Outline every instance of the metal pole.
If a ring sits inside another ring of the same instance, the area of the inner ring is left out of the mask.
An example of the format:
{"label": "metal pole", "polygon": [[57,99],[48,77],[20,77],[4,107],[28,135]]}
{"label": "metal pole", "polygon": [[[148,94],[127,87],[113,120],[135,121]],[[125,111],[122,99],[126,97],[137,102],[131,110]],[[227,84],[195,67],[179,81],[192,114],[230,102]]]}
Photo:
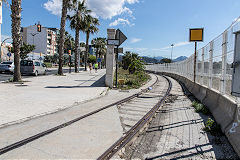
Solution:
{"label": "metal pole", "polygon": [[116,59],[116,80],[115,85],[117,89],[118,76],[117,74],[119,73],[117,73],[118,69],[118,47],[120,46],[117,46]]}
{"label": "metal pole", "polygon": [[69,55],[69,73],[71,73],[71,55]]}
{"label": "metal pole", "polygon": [[172,62],[172,56],[174,44],[170,45],[172,46],[171,57],[171,64]]}
{"label": "metal pole", "polygon": [[197,52],[197,42],[195,42],[195,47],[194,60],[194,84],[196,81],[196,66]]}

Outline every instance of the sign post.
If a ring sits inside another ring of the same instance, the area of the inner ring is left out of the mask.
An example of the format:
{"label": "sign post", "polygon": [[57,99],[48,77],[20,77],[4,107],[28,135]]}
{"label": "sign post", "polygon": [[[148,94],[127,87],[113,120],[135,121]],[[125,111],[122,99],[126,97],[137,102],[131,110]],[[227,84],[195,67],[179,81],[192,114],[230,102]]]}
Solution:
{"label": "sign post", "polygon": [[7,54],[8,58],[9,56],[9,60],[10,62],[10,58],[12,54],[9,52]]}
{"label": "sign post", "polygon": [[119,41],[119,45],[115,45],[117,46],[116,51],[116,80],[115,85],[117,89],[118,79],[118,72],[117,74],[118,70],[118,60],[119,46],[128,38],[120,31],[122,30],[118,29],[117,28],[116,35],[115,39]]}
{"label": "sign post", "polygon": [[197,53],[197,42],[203,42],[204,28],[192,28],[194,29],[190,29],[190,33],[189,40],[191,42],[195,42],[195,46],[194,59],[194,84],[196,81],[196,69]]}
{"label": "sign post", "polygon": [[69,57],[69,73],[71,73],[71,50],[68,51]]}

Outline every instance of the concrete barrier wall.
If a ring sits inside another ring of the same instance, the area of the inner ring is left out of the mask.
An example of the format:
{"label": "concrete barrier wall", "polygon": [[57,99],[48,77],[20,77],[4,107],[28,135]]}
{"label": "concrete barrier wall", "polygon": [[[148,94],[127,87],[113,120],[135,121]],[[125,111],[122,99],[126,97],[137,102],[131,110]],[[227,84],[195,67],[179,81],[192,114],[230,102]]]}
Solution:
{"label": "concrete barrier wall", "polygon": [[[239,156],[240,158],[240,109],[236,103],[236,102],[224,95],[222,95],[217,91],[210,89],[205,86],[202,86],[182,76],[176,74],[163,72],[158,72],[158,73],[163,74],[167,76],[169,76],[183,83],[192,94],[200,101],[209,108],[217,123],[220,125],[223,132],[227,137],[232,145]],[[147,70],[150,72],[154,72],[156,73],[155,71]]]}

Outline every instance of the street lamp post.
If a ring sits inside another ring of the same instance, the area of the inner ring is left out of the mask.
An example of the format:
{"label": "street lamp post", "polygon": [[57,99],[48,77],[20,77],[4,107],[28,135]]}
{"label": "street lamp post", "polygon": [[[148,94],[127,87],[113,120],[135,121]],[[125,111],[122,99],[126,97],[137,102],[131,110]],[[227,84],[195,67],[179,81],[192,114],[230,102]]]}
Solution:
{"label": "street lamp post", "polygon": [[172,62],[172,56],[174,44],[171,44],[172,49],[171,52],[171,64]]}
{"label": "street lamp post", "polygon": [[[33,46],[34,44],[34,37],[39,33],[30,33],[33,37]],[[33,52],[32,57],[32,61],[33,59],[34,55],[33,57],[34,53]]]}

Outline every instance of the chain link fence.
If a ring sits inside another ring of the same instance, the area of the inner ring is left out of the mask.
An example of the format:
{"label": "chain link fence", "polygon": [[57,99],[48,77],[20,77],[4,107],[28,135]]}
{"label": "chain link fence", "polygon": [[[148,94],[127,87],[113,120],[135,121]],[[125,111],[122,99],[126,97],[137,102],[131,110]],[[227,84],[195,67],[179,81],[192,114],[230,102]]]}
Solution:
{"label": "chain link fence", "polygon": [[[231,95],[232,73],[233,72],[232,65],[234,57],[235,37],[234,31],[240,30],[240,18],[239,18],[229,27],[220,35],[205,46],[197,51],[196,68],[196,83],[206,86],[219,92],[219,93],[227,95],[233,98]],[[194,54],[184,61],[166,64],[147,65],[145,69],[160,72],[168,72],[180,75],[185,77],[193,81],[194,79]]]}

